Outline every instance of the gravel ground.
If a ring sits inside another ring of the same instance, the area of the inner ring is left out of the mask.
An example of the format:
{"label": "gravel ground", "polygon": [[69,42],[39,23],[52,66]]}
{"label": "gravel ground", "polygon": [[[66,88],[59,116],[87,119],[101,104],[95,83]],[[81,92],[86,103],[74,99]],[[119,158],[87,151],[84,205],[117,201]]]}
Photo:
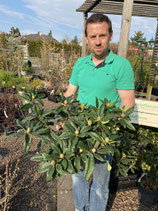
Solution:
{"label": "gravel ground", "polygon": [[[47,197],[47,188],[48,188],[46,183],[44,174],[38,174],[37,171],[38,167],[38,163],[30,161],[30,157],[32,157],[36,152],[36,148],[38,141],[34,138],[33,145],[29,154],[23,153],[22,149],[22,145],[23,141],[18,138],[5,139],[5,133],[0,136],[0,154],[2,155],[3,159],[0,166],[0,171],[1,175],[5,172],[6,166],[4,160],[9,161],[8,174],[9,174],[7,184],[11,183],[11,188],[9,192],[10,196],[9,195],[8,210],[11,211],[46,211]],[[121,191],[116,193],[110,194],[109,198],[107,211],[158,211],[158,207],[146,207],[139,203],[138,194],[138,189],[129,190]],[[45,104],[48,108],[53,105],[50,101],[45,100]],[[1,206],[0,210],[3,210]],[[73,211],[72,209],[68,211]],[[18,163],[18,167],[16,166]],[[4,186],[4,182],[2,185]]]}

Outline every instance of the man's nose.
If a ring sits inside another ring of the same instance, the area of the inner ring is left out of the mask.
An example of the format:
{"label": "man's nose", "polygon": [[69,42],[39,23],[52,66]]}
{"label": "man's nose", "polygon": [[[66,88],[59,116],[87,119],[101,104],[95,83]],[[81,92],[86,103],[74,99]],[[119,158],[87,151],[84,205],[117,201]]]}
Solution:
{"label": "man's nose", "polygon": [[101,41],[99,37],[96,37],[96,45],[100,45],[101,43]]}

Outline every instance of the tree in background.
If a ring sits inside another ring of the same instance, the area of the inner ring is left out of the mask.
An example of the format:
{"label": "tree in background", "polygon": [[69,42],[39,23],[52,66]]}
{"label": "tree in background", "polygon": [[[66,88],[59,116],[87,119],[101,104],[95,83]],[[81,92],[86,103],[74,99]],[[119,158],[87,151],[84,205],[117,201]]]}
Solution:
{"label": "tree in background", "polygon": [[21,36],[20,30],[17,28],[16,29],[13,27],[11,27],[10,31],[10,35],[14,37],[18,37]]}
{"label": "tree in background", "polygon": [[136,32],[135,33],[131,38],[130,36],[130,45],[137,46],[138,44],[137,45],[137,40],[140,39],[144,40],[146,43],[146,38],[142,36],[144,36],[144,33],[142,31],[138,31]]}
{"label": "tree in background", "polygon": [[52,30],[50,30],[49,34],[48,32],[48,37],[52,38]]}
{"label": "tree in background", "polygon": [[8,34],[7,34],[3,32],[0,34],[0,49],[6,49],[7,48],[7,44],[8,40],[7,42],[8,37]]}
{"label": "tree in background", "polygon": [[78,37],[76,35],[73,40],[71,42],[75,44],[76,44],[80,43],[78,41]]}

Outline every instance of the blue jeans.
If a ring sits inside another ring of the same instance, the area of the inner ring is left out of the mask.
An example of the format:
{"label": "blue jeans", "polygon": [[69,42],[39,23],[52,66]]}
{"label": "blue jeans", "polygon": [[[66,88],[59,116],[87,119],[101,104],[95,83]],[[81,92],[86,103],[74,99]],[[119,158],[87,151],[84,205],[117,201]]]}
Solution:
{"label": "blue jeans", "polygon": [[[91,186],[89,182],[90,181],[85,180],[84,175],[84,173],[82,172],[75,174],[72,175],[73,187],[73,195],[75,207],[75,211],[105,211],[108,199],[109,191],[109,185],[110,173],[107,168],[107,162],[103,162],[96,160],[95,163],[95,168],[93,174],[93,180]],[[105,155],[110,164],[112,163],[112,155]]]}

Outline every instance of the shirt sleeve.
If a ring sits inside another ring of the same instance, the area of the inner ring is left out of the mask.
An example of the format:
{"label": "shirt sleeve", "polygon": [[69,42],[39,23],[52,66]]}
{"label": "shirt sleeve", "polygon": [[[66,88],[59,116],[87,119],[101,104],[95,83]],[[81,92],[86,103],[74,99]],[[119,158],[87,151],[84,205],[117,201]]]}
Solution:
{"label": "shirt sleeve", "polygon": [[131,66],[131,65],[127,59],[126,58],[119,69],[119,71],[117,77],[116,84],[116,88],[119,90],[126,90],[133,89],[135,88],[134,83],[134,72]]}
{"label": "shirt sleeve", "polygon": [[78,66],[78,59],[74,66],[69,80],[69,83],[73,85],[78,86],[77,74]]}

